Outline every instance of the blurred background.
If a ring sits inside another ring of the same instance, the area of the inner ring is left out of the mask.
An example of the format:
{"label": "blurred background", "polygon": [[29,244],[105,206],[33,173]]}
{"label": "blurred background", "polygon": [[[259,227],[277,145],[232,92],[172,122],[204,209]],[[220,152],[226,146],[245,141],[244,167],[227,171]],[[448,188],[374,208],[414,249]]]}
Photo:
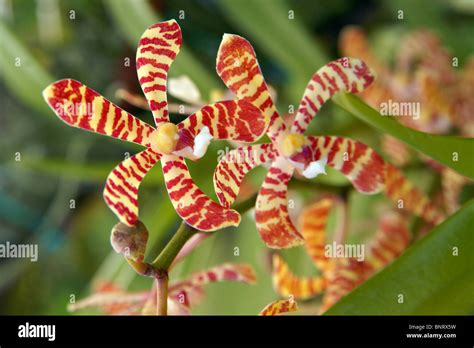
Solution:
{"label": "blurred background", "polygon": [[[38,262],[18,259],[0,259],[0,314],[68,314],[66,307],[73,295],[77,300],[90,294],[90,284],[96,280],[111,280],[130,290],[149,289],[151,280],[136,276],[120,256],[114,253],[109,242],[110,230],[117,220],[102,200],[102,189],[108,173],[128,154],[136,153],[139,148],[131,144],[68,127],[55,116],[42,99],[41,92],[51,82],[63,78],[79,80],[146,122],[152,123],[151,113],[135,107],[116,97],[118,88],[141,94],[134,65],[137,40],[148,26],[161,20],[177,19],[182,29],[184,48],[170,70],[171,77],[187,75],[199,89],[203,100],[209,100],[212,93],[226,88],[215,73],[215,58],[223,33],[234,33],[246,37],[254,46],[266,80],[276,91],[279,110],[283,115],[291,104],[296,108],[306,85],[312,74],[329,60],[339,57],[338,39],[341,29],[350,24],[360,25],[368,33],[373,49],[383,59],[390,63],[395,45],[402,34],[418,28],[430,28],[439,35],[444,45],[463,63],[474,48],[473,1],[413,1],[409,0],[385,1],[309,0],[291,1],[275,0],[169,1],[115,0],[93,1],[67,0],[0,0],[0,106],[0,243],[39,244]],[[217,232],[173,270],[171,279],[180,279],[193,272],[225,262],[251,263],[258,275],[257,285],[226,283],[208,285],[206,299],[192,311],[198,314],[256,314],[268,303],[278,298],[271,285],[268,248],[259,240],[251,210],[245,215],[241,226]],[[344,178],[331,171],[328,176],[317,179],[313,190],[295,188],[291,194],[297,211],[306,201],[313,200],[328,187],[345,194],[349,200],[349,241],[363,241],[375,231],[377,219],[391,204],[382,196],[362,196],[348,189]],[[168,199],[159,166],[148,174],[140,190],[141,218],[151,231],[147,257],[153,259],[173,234],[180,222]],[[380,134],[330,102],[312,124],[309,133],[344,135],[365,142],[380,151]],[[202,189],[213,198],[212,175],[216,163],[216,153],[230,144],[214,143],[203,160],[190,166],[193,176]],[[301,275],[317,274],[302,247],[283,252],[286,259]],[[426,192],[437,178],[424,166],[416,164],[406,169],[406,173]],[[266,171],[260,167],[252,173],[249,184],[258,187]],[[177,122],[185,116],[174,114],[172,119]],[[399,9],[404,11],[404,19],[398,19]],[[312,304],[308,303],[304,310],[310,313]],[[172,104],[181,102],[170,97]]]}

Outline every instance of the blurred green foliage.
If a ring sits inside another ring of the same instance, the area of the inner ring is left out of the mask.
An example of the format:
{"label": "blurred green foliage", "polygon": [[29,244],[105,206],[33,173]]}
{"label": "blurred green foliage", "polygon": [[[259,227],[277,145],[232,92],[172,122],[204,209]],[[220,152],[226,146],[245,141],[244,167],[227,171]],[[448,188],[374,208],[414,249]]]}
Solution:
{"label": "blurred green foliage", "polygon": [[[215,72],[215,57],[223,33],[236,33],[249,39],[254,46],[267,81],[278,91],[278,107],[284,113],[289,104],[296,106],[312,73],[327,61],[339,56],[337,49],[338,34],[345,25],[358,24],[368,31],[377,51],[388,60],[399,35],[420,27],[430,27],[441,35],[444,43],[463,63],[474,47],[472,10],[461,9],[452,1],[349,1],[335,0],[315,2],[311,0],[293,1],[276,0],[164,1],[126,0],[80,1],[4,0],[0,13],[0,102],[2,106],[0,134],[0,242],[40,243],[40,254],[38,263],[12,260],[0,262],[0,314],[66,314],[66,307],[72,295],[77,299],[89,294],[91,279],[111,279],[130,289],[144,289],[151,285],[150,280],[135,276],[120,256],[113,253],[109,243],[109,232],[117,220],[102,201],[101,194],[106,176],[127,152],[134,153],[139,149],[133,145],[69,128],[59,121],[42,100],[41,90],[56,79],[70,77],[81,81],[147,122],[151,122],[151,114],[121,102],[113,96],[119,86],[140,94],[134,66],[124,66],[124,58],[133,61],[138,38],[149,25],[161,19],[178,18],[183,31],[184,47],[170,71],[171,76],[190,75],[206,99],[213,88],[224,89]],[[171,278],[183,277],[192,272],[224,262],[248,262],[256,268],[259,283],[253,286],[231,283],[209,285],[206,300],[193,311],[200,314],[255,314],[269,302],[279,297],[272,291],[268,260],[269,251],[261,241],[256,231],[252,211],[245,215],[241,227],[217,232],[174,269]],[[161,171],[157,168],[148,174],[140,191],[141,217],[151,232],[147,258],[153,259],[178,227],[179,221],[163,188]],[[376,131],[344,109],[329,103],[312,124],[309,133],[345,135],[364,142],[378,149],[383,127]],[[383,196],[363,196],[351,191],[349,195],[350,212],[349,216],[350,240],[355,242],[364,240],[374,232],[378,215],[391,205]],[[212,144],[205,158],[197,164],[191,163],[189,167],[197,183],[213,198],[212,173],[216,163],[215,154],[227,144]],[[296,188],[293,194],[298,204],[313,200],[322,192],[318,183],[346,188],[347,181],[331,171],[327,177],[316,178],[313,192],[302,192]],[[298,274],[316,273],[302,247],[284,251],[285,257]],[[431,170],[419,166],[408,175],[422,189],[428,191],[436,182]],[[251,182],[259,186],[266,171],[258,168],[250,177]],[[436,302],[427,303],[422,313],[435,313]],[[405,20],[399,21],[395,15],[400,8],[405,11]],[[311,302],[301,314],[314,313]],[[239,247],[241,256],[234,256],[234,247]],[[70,199],[75,199],[75,208],[70,208]],[[16,58],[20,58],[21,66],[15,67]],[[289,19],[289,11],[293,11],[295,19]],[[435,156],[439,143],[430,154]],[[22,161],[14,161],[18,152]],[[335,224],[333,215],[330,227]]]}

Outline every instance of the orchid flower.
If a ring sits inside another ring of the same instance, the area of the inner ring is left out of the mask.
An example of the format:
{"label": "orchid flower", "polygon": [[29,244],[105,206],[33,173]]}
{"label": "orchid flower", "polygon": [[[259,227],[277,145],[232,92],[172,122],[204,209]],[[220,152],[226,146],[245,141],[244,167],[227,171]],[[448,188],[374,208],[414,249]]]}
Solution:
{"label": "orchid flower", "polygon": [[[288,127],[278,113],[270,95],[258,64],[254,50],[248,41],[238,35],[225,35],[220,46],[217,61],[217,72],[226,85],[240,99],[252,102],[271,120],[267,133],[271,140],[271,144],[261,144],[239,148],[230,152],[219,162],[214,174],[214,185],[219,201],[223,206],[230,207],[236,198],[245,175],[256,166],[266,163],[272,163],[269,172],[264,181],[257,197],[255,217],[259,233],[263,241],[271,248],[287,248],[302,244],[304,240],[291,221],[287,206],[287,196],[288,184],[295,170],[306,178],[313,178],[324,172],[326,164],[334,168],[347,177],[358,191],[367,194],[375,194],[387,188],[386,165],[383,159],[374,151],[365,144],[346,138],[335,136],[303,136],[305,130],[323,104],[335,94],[342,91],[356,93],[363,91],[374,79],[374,75],[365,63],[356,58],[342,58],[329,63],[314,74],[305,91],[292,126]],[[389,195],[394,200],[404,198],[408,199],[412,187],[408,185],[397,188],[393,187]],[[428,201],[424,201],[428,205],[422,207],[423,211],[432,211]],[[401,174],[394,169],[389,173]],[[406,183],[404,176],[399,179]]]}
{"label": "orchid flower", "polygon": [[260,111],[250,103],[244,100],[219,102],[205,106],[177,125],[171,123],[168,115],[167,90],[167,72],[180,50],[182,39],[181,29],[175,20],[154,24],[146,30],[139,41],[136,58],[136,65],[139,82],[145,95],[154,118],[156,128],[131,115],[80,82],[70,79],[60,80],[47,87],[43,93],[45,100],[57,115],[68,125],[142,145],[147,149],[121,162],[108,176],[104,192],[105,202],[126,226],[136,226],[138,219],[138,188],[144,177],[157,162],[161,161],[166,187],[172,203],[179,216],[191,226],[202,231],[212,231],[239,224],[240,216],[236,211],[219,205],[206,196],[192,180],[185,159],[197,160],[203,157],[211,140],[227,139],[242,142],[253,142],[263,135],[267,126],[267,121]]}
{"label": "orchid flower", "polygon": [[[254,284],[256,280],[255,273],[251,266],[243,264],[235,264],[227,263],[210,268],[207,270],[196,272],[184,280],[176,281],[171,283],[168,292],[168,312],[172,315],[187,315],[191,314],[191,309],[203,300],[205,293],[205,285],[213,282],[234,281],[250,284]],[[154,315],[156,310],[156,289],[155,285],[151,290],[143,291],[127,292],[114,283],[106,282],[101,282],[95,286],[95,292],[90,296],[69,306],[69,311],[75,311],[88,308],[100,308],[104,313],[114,315],[131,315],[135,314]]]}
{"label": "orchid flower", "polygon": [[354,288],[400,255],[408,245],[410,237],[406,220],[399,214],[394,213],[383,216],[379,223],[379,227],[368,247],[368,251],[364,260],[360,261],[354,258],[330,258],[325,254],[326,238],[326,226],[329,214],[334,205],[335,197],[325,197],[305,209],[300,216],[300,223],[305,241],[305,249],[316,267],[320,272],[318,276],[302,277],[293,274],[288,265],[278,253],[273,256],[273,284],[276,291],[282,296],[289,297],[296,300],[306,300],[323,293],[321,312],[325,311]]}
{"label": "orchid flower", "polygon": [[[455,127],[462,136],[474,137],[474,101],[472,97],[474,90],[474,57],[471,57],[460,72],[453,68],[453,58],[441,43],[435,34],[426,30],[422,30],[411,32],[402,39],[398,51],[395,67],[391,69],[378,59],[371,49],[365,34],[359,27],[347,27],[341,35],[340,46],[343,53],[355,56],[365,60],[377,73],[379,77],[372,86],[362,93],[362,98],[373,107],[378,108],[382,102],[386,102],[390,99],[400,102],[414,101],[422,103],[420,118],[416,121],[406,117],[399,118],[400,122],[409,127],[422,131],[434,133],[447,133],[450,127]],[[436,163],[433,167],[441,173],[445,205],[447,213],[454,213],[459,207],[459,196],[462,186],[472,181],[446,167]],[[408,163],[410,155],[405,144],[394,138],[385,135],[383,142],[383,147],[394,163],[401,165]],[[433,165],[433,160],[423,159]]]}

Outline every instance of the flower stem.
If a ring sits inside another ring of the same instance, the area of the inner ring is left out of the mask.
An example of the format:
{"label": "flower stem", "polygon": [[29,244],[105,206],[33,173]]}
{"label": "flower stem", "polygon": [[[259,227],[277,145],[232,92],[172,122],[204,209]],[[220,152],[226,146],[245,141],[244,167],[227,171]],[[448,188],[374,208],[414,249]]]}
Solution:
{"label": "flower stem", "polygon": [[171,239],[162,251],[158,256],[152,263],[152,267],[158,270],[168,271],[169,268],[175,258],[184,245],[197,231],[183,221],[178,229]]}
{"label": "flower stem", "polygon": [[157,299],[157,303],[156,314],[162,316],[167,316],[168,289],[168,281],[169,277],[167,272],[160,272],[160,275],[156,277]]}

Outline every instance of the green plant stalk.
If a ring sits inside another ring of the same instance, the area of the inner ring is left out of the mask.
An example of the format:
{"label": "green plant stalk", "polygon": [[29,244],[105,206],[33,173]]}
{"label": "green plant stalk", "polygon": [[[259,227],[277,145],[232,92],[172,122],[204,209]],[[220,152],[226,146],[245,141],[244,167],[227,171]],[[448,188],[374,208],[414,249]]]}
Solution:
{"label": "green plant stalk", "polygon": [[171,239],[156,259],[152,262],[151,266],[156,270],[168,271],[169,268],[175,258],[184,245],[194,234],[198,232],[197,230],[187,224],[183,221],[178,229]]}
{"label": "green plant stalk", "polygon": [[20,100],[30,107],[38,111],[49,121],[54,120],[50,115],[50,110],[44,102],[41,96],[42,90],[55,79],[48,73],[28,50],[17,38],[13,32],[0,20],[0,73],[1,79],[12,93]]}
{"label": "green plant stalk", "polygon": [[169,278],[167,272],[163,272],[160,277],[156,277],[157,299],[157,303],[156,314],[162,316],[166,316],[167,314],[168,286]]}

